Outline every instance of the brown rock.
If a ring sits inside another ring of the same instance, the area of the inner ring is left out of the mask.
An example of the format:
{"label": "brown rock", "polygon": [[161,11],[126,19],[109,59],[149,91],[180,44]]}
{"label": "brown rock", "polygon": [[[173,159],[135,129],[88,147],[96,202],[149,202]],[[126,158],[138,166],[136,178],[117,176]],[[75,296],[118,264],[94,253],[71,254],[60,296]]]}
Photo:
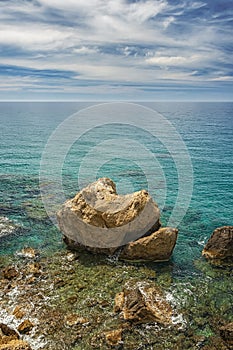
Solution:
{"label": "brown rock", "polygon": [[10,266],[6,267],[3,271],[3,277],[6,279],[10,280],[14,278],[19,276],[19,273],[14,266]]}
{"label": "brown rock", "polygon": [[118,195],[116,191],[116,187],[113,181],[107,178],[102,178],[86,187],[81,191],[72,199],[65,202],[60,210],[57,214],[58,223],[61,230],[68,239],[69,243],[73,241],[91,249],[95,252],[98,249],[102,249],[104,253],[113,253],[117,248],[143,236],[149,232],[158,229],[160,225],[159,221],[160,213],[157,205],[152,199],[147,192],[143,190],[131,194],[123,195]]}
{"label": "brown rock", "polygon": [[117,296],[115,300],[120,302],[115,306],[115,311],[122,311],[123,316],[124,320],[129,321],[136,323],[148,323],[155,322],[164,325],[168,325],[172,323],[172,309],[170,305],[166,300],[161,291],[156,285],[143,282],[138,282],[134,284],[132,281],[126,284],[123,291],[123,295],[124,301],[121,300],[122,296]]}
{"label": "brown rock", "polygon": [[67,315],[65,319],[66,325],[70,326],[70,327],[75,325],[82,324],[87,324],[88,322],[89,321],[85,318],[81,317],[76,314],[71,314]]}
{"label": "brown rock", "polygon": [[12,336],[16,338],[17,340],[19,337],[19,336],[17,332],[13,329],[11,328],[7,325],[3,323],[0,323],[0,329],[3,335],[8,336]]}
{"label": "brown rock", "polygon": [[124,292],[119,292],[121,293],[117,293],[115,297],[114,312],[119,312],[123,309],[124,303]]}
{"label": "brown rock", "polygon": [[17,319],[20,319],[24,317],[25,315],[25,311],[22,306],[17,305],[13,311],[12,315],[13,314]]}
{"label": "brown rock", "polygon": [[143,237],[133,242],[128,243],[123,249],[119,257],[121,259],[127,260],[131,260],[158,261],[168,261],[171,255],[176,243],[178,232],[177,228],[164,227],[166,228],[161,228],[157,231],[149,235],[150,236]]}
{"label": "brown rock", "polygon": [[19,328],[17,328],[20,333],[23,334],[27,334],[31,331],[34,326],[34,324],[29,320],[25,320],[17,327]]}
{"label": "brown rock", "polygon": [[225,259],[233,259],[233,226],[225,226],[215,229],[205,246],[202,252],[202,255],[206,258],[211,260],[212,259],[224,260]]}
{"label": "brown rock", "polygon": [[221,336],[227,344],[233,347],[233,322],[230,323],[226,325],[221,327],[220,330],[220,334]]}
{"label": "brown rock", "polygon": [[35,276],[35,277],[39,277],[41,274],[41,265],[38,263],[30,263],[32,264],[28,264],[26,268],[26,272],[29,274],[31,274]]}
{"label": "brown rock", "polygon": [[5,344],[1,344],[0,346],[0,350],[32,350],[30,346],[27,342],[20,340],[12,340]]}
{"label": "brown rock", "polygon": [[111,346],[116,346],[120,344],[122,340],[122,329],[117,329],[119,330],[108,331],[110,332],[105,332],[105,335],[106,343]]}
{"label": "brown rock", "polygon": [[28,247],[23,248],[21,251],[16,252],[17,256],[24,258],[31,259],[35,259],[39,254],[34,248]]}

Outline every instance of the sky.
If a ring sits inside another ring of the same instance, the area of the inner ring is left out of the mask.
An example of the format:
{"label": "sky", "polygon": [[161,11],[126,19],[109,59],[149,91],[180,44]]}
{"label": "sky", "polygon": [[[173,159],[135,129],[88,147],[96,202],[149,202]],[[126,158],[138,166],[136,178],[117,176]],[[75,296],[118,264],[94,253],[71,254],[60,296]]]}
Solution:
{"label": "sky", "polygon": [[161,101],[165,100],[226,101],[233,101],[233,33],[232,29],[233,19],[233,0],[209,0],[205,1],[177,0],[0,0],[0,100],[100,100]]}

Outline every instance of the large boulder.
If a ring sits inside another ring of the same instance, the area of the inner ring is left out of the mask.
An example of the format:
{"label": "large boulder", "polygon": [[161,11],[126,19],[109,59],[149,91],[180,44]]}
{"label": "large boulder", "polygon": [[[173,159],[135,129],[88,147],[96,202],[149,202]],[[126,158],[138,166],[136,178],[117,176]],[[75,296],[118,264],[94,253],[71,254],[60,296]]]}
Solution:
{"label": "large boulder", "polygon": [[172,322],[172,317],[173,313],[172,309],[170,305],[167,301],[159,287],[151,283],[143,282],[136,282],[130,281],[124,286],[123,292],[116,294],[115,301],[114,312],[121,312],[122,318],[126,321],[130,321],[136,324],[141,323],[157,323],[163,325],[170,325]]}
{"label": "large boulder", "polygon": [[124,245],[156,230],[160,227],[160,212],[158,207],[149,194],[144,190],[125,195],[118,195],[116,191],[116,187],[113,181],[107,178],[102,178],[97,181],[89,185],[78,193],[74,198],[65,202],[57,214],[58,223],[61,230],[64,234],[68,243],[73,242],[83,246],[91,248],[93,250],[100,249],[112,253],[119,247]]}
{"label": "large boulder", "polygon": [[202,252],[202,255],[206,258],[212,260],[232,260],[233,258],[233,226],[224,226],[219,228],[215,229],[211,236],[207,242]]}
{"label": "large boulder", "polygon": [[139,239],[135,241],[129,243],[125,246],[121,252],[119,258],[121,259],[138,261],[136,260],[153,261],[168,261],[171,255],[176,243],[178,232],[177,228],[165,227],[166,228],[161,228],[148,236]]}

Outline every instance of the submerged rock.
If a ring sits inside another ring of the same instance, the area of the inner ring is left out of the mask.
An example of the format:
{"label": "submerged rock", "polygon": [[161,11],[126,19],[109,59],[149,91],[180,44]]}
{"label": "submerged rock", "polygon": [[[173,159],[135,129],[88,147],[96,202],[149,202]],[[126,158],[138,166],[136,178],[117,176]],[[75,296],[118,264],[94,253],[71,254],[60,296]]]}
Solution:
{"label": "submerged rock", "polygon": [[229,259],[232,260],[233,258],[233,226],[225,226],[215,229],[205,246],[202,252],[202,255],[206,258],[212,260],[216,260],[214,259],[221,260]]}
{"label": "submerged rock", "polygon": [[147,192],[143,190],[131,194],[123,195],[118,195],[116,191],[116,187],[113,181],[107,178],[102,178],[97,181],[89,185],[78,193],[74,198],[65,202],[60,210],[57,214],[58,223],[61,230],[69,242],[73,241],[86,247],[91,247],[94,251],[99,248],[108,253],[113,253],[117,248],[137,239],[158,229],[160,225],[159,219],[160,217],[160,212],[158,207]]}
{"label": "submerged rock", "polygon": [[150,236],[143,237],[133,242],[128,243],[123,249],[118,258],[128,260],[161,261],[168,261],[171,255],[176,243],[178,231],[177,229],[169,227],[164,227],[166,228],[161,228],[157,231],[149,235]]}
{"label": "submerged rock", "polygon": [[122,292],[117,294],[115,298],[115,303],[114,312],[122,312],[123,319],[127,321],[131,321],[135,323],[150,323],[155,322],[162,325],[170,325],[172,322],[172,316],[173,312],[171,306],[166,300],[158,286],[144,282],[138,282],[134,284],[131,280],[131,282],[127,283]]}

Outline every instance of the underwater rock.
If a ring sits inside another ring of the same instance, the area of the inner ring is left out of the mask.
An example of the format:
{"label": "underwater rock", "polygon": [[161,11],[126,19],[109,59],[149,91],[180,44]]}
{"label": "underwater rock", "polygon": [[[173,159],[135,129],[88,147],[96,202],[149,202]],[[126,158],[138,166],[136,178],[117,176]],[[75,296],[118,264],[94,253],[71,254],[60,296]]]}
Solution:
{"label": "underwater rock", "polygon": [[16,224],[8,218],[4,216],[0,216],[0,238],[3,237],[13,234],[16,234],[17,232],[20,228],[20,226]]}
{"label": "underwater rock", "polygon": [[215,229],[205,246],[202,252],[202,255],[206,258],[211,260],[214,259],[222,260],[229,259],[233,259],[233,226],[225,226]]}
{"label": "underwater rock", "polygon": [[220,330],[220,334],[224,341],[229,345],[233,347],[233,322],[230,323],[226,325],[221,327]]}
{"label": "underwater rock", "polygon": [[61,230],[69,242],[73,241],[86,247],[90,247],[92,251],[102,252],[112,254],[117,248],[137,239],[156,230],[160,227],[160,212],[158,206],[152,199],[148,193],[144,190],[125,195],[118,195],[116,191],[116,187],[113,181],[107,178],[102,178],[97,181],[89,185],[78,193],[74,198],[65,202],[57,214],[58,223]]}
{"label": "underwater rock", "polygon": [[143,237],[133,242],[128,243],[123,249],[119,257],[120,259],[131,260],[157,261],[168,261],[171,255],[176,243],[178,232],[177,228],[165,227],[166,228],[161,228],[157,231],[149,235],[150,236]]}
{"label": "underwater rock", "polygon": [[173,312],[171,306],[166,300],[158,286],[144,282],[140,282],[134,283],[130,280],[125,286],[122,292],[116,295],[115,300],[115,304],[114,311],[117,312],[121,311],[124,320],[131,321],[136,324],[141,323],[150,323],[155,322],[164,326],[172,324],[172,316]]}

